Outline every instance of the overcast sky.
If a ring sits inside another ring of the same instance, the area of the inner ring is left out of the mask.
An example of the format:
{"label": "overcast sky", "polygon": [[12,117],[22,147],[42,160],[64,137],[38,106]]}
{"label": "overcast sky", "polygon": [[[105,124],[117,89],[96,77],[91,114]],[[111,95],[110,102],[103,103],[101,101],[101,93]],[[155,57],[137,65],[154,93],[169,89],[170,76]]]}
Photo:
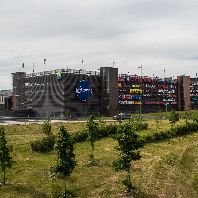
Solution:
{"label": "overcast sky", "polygon": [[[11,73],[18,71],[32,72],[33,63],[34,63],[36,72],[61,68],[74,68],[78,69],[83,68],[87,70],[96,70],[102,66],[112,66],[114,61],[120,73],[140,74],[140,70],[138,66],[143,65],[143,75],[156,76],[162,77],[164,68],[166,71],[166,76],[175,76],[185,74],[194,77],[198,69],[198,0],[0,0],[0,89],[6,89],[11,88]],[[21,70],[21,66],[24,61],[25,68]],[[43,63],[44,58],[46,58],[46,67]],[[82,65],[82,57],[84,61]]]}

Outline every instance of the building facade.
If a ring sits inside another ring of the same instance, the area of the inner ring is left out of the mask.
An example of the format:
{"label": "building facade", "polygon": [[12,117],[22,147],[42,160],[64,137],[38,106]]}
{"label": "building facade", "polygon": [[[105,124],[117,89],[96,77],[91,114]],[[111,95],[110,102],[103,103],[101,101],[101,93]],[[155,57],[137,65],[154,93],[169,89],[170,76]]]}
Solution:
{"label": "building facade", "polygon": [[111,67],[101,67],[99,72],[92,71],[65,69],[29,74],[22,72],[17,72],[12,74],[13,78],[13,109],[16,111],[33,111],[37,116],[53,117],[66,115],[74,117],[85,116],[98,113],[101,115],[110,116],[120,112],[136,113],[137,112],[141,113],[158,112],[176,110],[181,110],[198,109],[198,82],[197,78],[190,78],[190,76],[179,76],[175,79],[171,78],[163,78],[124,74],[118,75],[118,69]]}
{"label": "building facade", "polygon": [[10,90],[0,90],[0,111],[7,111],[11,110],[12,106],[12,91]]}
{"label": "building facade", "polygon": [[118,77],[119,106],[119,111],[124,112],[128,111],[129,112],[136,112],[145,113],[152,112],[167,111],[173,109],[177,110],[178,106],[177,88],[177,80],[170,78],[161,79],[157,77],[140,76],[134,75],[129,75],[123,74]]}
{"label": "building facade", "polygon": [[190,105],[191,109],[198,109],[198,79],[197,77],[195,78],[190,78]]}
{"label": "building facade", "polygon": [[117,103],[113,100],[117,97],[116,93],[118,70],[117,68],[103,67],[100,72],[92,71],[65,69],[37,73],[27,74],[24,72],[17,72],[12,74],[13,80],[13,108],[18,111],[29,110],[34,111],[36,115],[45,117],[62,116],[64,115],[74,117],[81,116],[85,116],[98,113],[104,115],[112,115],[116,113],[117,109]]}

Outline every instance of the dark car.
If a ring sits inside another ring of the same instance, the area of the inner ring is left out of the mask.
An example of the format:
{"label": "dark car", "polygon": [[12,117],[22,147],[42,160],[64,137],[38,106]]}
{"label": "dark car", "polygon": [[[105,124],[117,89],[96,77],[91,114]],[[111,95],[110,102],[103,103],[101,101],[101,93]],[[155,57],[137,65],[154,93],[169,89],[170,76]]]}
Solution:
{"label": "dark car", "polygon": [[129,113],[120,113],[114,116],[113,117],[114,120],[119,120],[119,119],[123,120],[126,119],[130,119],[131,118],[131,114]]}

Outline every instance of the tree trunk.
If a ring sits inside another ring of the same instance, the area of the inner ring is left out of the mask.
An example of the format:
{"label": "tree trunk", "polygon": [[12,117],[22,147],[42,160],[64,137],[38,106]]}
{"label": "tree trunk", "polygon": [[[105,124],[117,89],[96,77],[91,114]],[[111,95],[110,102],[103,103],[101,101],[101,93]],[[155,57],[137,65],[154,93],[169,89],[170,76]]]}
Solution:
{"label": "tree trunk", "polygon": [[129,184],[128,188],[128,192],[131,192],[132,190],[131,176],[131,169],[129,167],[128,172],[128,180]]}
{"label": "tree trunk", "polygon": [[6,176],[5,169],[3,171],[4,176],[3,177],[3,184],[5,185]]}
{"label": "tree trunk", "polygon": [[64,185],[65,185],[64,189],[65,187],[64,192],[64,198],[68,197],[67,196],[66,193],[67,195],[66,190],[66,177],[64,180]]}

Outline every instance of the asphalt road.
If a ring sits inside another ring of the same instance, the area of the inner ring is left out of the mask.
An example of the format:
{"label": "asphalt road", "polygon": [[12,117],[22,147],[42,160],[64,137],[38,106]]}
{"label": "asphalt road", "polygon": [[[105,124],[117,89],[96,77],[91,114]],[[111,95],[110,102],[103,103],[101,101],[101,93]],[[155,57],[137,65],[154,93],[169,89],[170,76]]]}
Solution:
{"label": "asphalt road", "polygon": [[[36,124],[34,123],[38,124],[42,124],[47,120],[43,119],[39,119],[25,118],[18,118],[4,117],[0,117],[0,125],[23,125]],[[70,120],[58,119],[54,119],[50,121],[52,122],[50,123],[72,123],[83,122],[87,122],[86,118],[85,120]],[[108,121],[116,121],[112,119],[113,120],[105,120]]]}
{"label": "asphalt road", "polygon": [[[36,123],[37,124],[43,124],[46,120],[43,118],[22,118],[10,117],[6,117],[0,116],[0,125],[27,125]],[[61,119],[53,119],[52,118],[51,123],[72,123],[83,122],[87,122],[86,118],[83,119],[85,120],[71,120],[73,119],[67,120],[63,119],[59,118]],[[148,115],[145,114],[144,116],[143,114],[143,118],[146,119],[154,119],[159,118],[158,116]],[[104,120],[107,121],[115,121],[117,120],[109,119]]]}

